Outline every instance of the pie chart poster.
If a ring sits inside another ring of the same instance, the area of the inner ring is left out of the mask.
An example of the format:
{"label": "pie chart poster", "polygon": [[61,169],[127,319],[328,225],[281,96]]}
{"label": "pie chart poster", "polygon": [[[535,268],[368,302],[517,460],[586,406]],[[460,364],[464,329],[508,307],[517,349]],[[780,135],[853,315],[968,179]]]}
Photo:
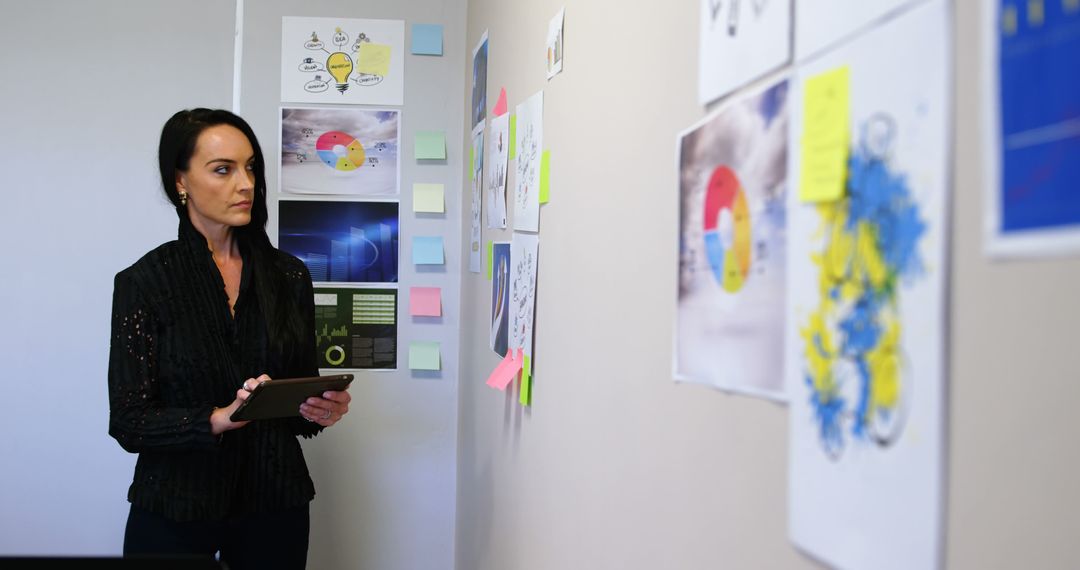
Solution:
{"label": "pie chart poster", "polygon": [[280,191],[284,193],[344,195],[378,198],[396,197],[399,193],[399,137],[400,113],[396,110],[370,109],[281,108]]}
{"label": "pie chart poster", "polygon": [[674,378],[786,402],[782,366],[785,289],[788,87],[787,79],[730,102],[680,135],[678,146],[680,181],[679,282],[674,363]]}
{"label": "pie chart poster", "polygon": [[398,279],[398,252],[399,248],[398,215],[399,206],[397,202],[281,200],[279,204],[279,248],[300,259],[307,267],[315,283],[395,283]]}

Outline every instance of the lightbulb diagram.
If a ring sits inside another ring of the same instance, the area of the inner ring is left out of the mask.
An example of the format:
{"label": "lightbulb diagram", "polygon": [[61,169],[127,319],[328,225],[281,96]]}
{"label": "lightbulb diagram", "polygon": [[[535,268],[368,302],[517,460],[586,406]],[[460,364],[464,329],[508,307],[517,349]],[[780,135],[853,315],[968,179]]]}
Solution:
{"label": "lightbulb diagram", "polygon": [[[328,49],[326,45],[319,37],[317,31],[313,31],[310,37],[304,44],[305,49],[321,53],[303,58],[299,65],[299,71],[314,74],[313,78],[305,83],[304,90],[311,93],[320,93],[329,89],[332,81],[338,91],[343,94],[353,85],[362,86],[377,85],[383,81],[383,76],[379,75],[362,73],[356,70],[357,58],[362,44],[372,42],[366,33],[361,32],[357,34],[354,42],[349,47],[350,39],[348,34],[338,26],[332,36],[331,43],[334,50]],[[324,77],[323,73],[328,73],[330,77]]]}

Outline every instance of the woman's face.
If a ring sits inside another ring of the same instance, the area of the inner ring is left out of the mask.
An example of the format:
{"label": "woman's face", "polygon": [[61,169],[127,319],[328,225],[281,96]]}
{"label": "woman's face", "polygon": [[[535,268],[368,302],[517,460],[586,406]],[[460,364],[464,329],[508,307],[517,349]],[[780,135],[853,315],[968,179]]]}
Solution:
{"label": "woman's face", "polygon": [[187,172],[177,173],[177,189],[188,194],[188,211],[194,226],[205,232],[217,226],[239,227],[250,223],[254,194],[254,152],[249,140],[241,131],[230,125],[217,125],[206,129],[199,135]]}

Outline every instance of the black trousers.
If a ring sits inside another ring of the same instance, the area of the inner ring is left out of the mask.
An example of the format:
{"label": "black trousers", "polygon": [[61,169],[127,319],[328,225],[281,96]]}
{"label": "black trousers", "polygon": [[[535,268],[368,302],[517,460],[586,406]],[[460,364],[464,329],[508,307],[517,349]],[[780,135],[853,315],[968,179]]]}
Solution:
{"label": "black trousers", "polygon": [[213,556],[218,555],[229,570],[265,569],[270,570],[303,570],[306,565],[310,525],[309,508],[306,504],[301,507],[274,513],[248,515],[213,521],[177,522],[133,505],[129,513],[124,540],[124,557]]}

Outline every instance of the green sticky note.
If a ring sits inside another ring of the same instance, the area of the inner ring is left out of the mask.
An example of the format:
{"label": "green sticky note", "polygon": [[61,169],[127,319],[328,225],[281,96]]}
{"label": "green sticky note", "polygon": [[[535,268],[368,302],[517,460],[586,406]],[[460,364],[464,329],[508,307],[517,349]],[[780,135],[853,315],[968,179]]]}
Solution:
{"label": "green sticky note", "polygon": [[415,183],[413,186],[413,211],[427,213],[445,213],[444,185],[435,183]]}
{"label": "green sticky note", "polygon": [[530,357],[525,355],[523,359],[523,363],[521,375],[521,382],[519,399],[519,403],[526,406],[531,405],[531,364]]}
{"label": "green sticky note", "polygon": [[417,160],[446,160],[446,151],[445,136],[443,132],[439,131],[419,131],[415,134],[414,145],[414,153]]}
{"label": "green sticky note", "polygon": [[409,368],[413,370],[432,370],[436,371],[441,369],[440,344],[434,341],[412,341],[409,346]]}
{"label": "green sticky note", "polygon": [[509,139],[508,160],[513,160],[516,156],[516,115],[510,115],[509,120]]}
{"label": "green sticky note", "polygon": [[357,54],[357,61],[356,70],[360,73],[386,77],[389,73],[392,48],[388,45],[366,42],[361,44]]}
{"label": "green sticky note", "polygon": [[540,168],[539,203],[543,204],[549,202],[550,172],[550,150],[545,150],[542,154]]}
{"label": "green sticky note", "polygon": [[846,182],[848,150],[850,135],[849,67],[843,66],[807,79],[804,84],[803,113],[803,132],[799,142],[800,148],[799,199],[805,202],[818,202],[835,201],[843,196]]}
{"label": "green sticky note", "polygon": [[491,280],[493,271],[493,241],[489,240],[486,245],[487,257],[486,268],[485,275],[487,280]]}

